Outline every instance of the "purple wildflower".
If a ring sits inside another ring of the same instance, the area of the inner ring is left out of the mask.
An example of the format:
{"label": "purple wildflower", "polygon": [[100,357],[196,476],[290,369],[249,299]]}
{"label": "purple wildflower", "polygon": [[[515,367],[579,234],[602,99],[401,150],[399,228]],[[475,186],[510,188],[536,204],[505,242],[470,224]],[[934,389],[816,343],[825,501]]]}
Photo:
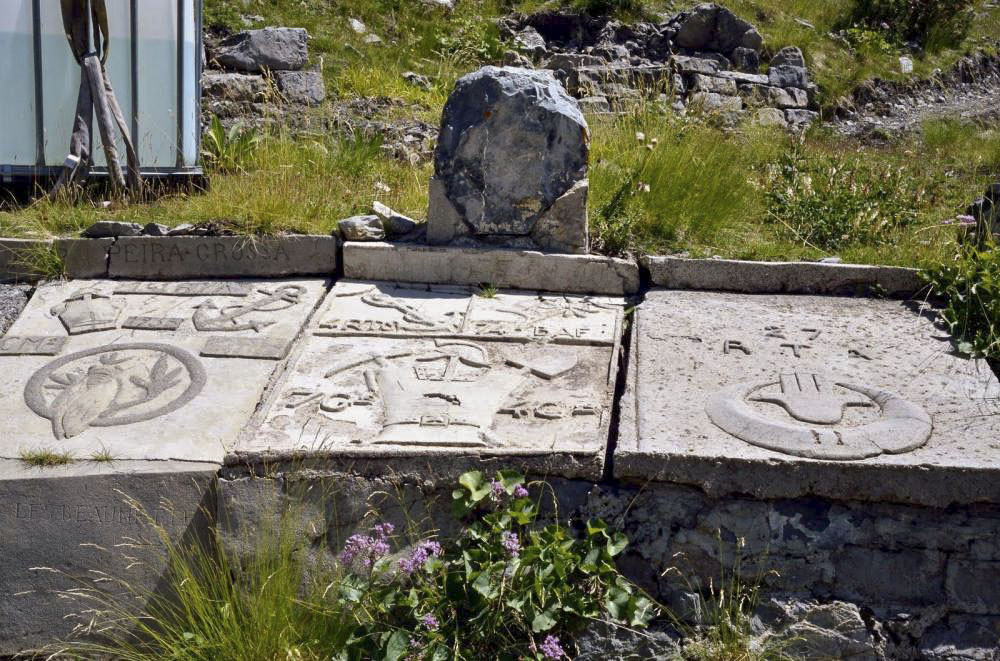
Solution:
{"label": "purple wildflower", "polygon": [[566,655],[560,644],[559,638],[554,635],[548,635],[540,647],[540,648],[546,659],[561,659]]}
{"label": "purple wildflower", "polygon": [[344,548],[338,556],[340,561],[345,564],[350,564],[358,558],[365,567],[370,567],[379,559],[387,555],[391,549],[386,538],[394,529],[393,524],[386,523],[375,526],[373,536],[358,533],[351,536],[347,539]]}
{"label": "purple wildflower", "polygon": [[518,535],[515,532],[507,531],[502,534],[502,538],[501,542],[504,548],[510,556],[515,557],[519,554],[521,547]]}
{"label": "purple wildflower", "polygon": [[438,542],[430,540],[424,540],[418,544],[408,557],[402,559],[399,564],[399,568],[406,574],[412,574],[423,567],[430,557],[439,557],[443,551],[441,546]]}
{"label": "purple wildflower", "polygon": [[492,480],[490,485],[492,490],[492,498],[497,501],[502,499],[506,495],[506,491],[502,483],[496,480]]}
{"label": "purple wildflower", "polygon": [[433,631],[438,629],[439,623],[436,617],[431,613],[426,613],[421,619],[421,624],[429,631]]}
{"label": "purple wildflower", "polygon": [[968,215],[958,215],[955,220],[956,220],[962,225],[973,225],[977,224],[975,217]]}
{"label": "purple wildflower", "polygon": [[375,525],[373,529],[374,535],[379,538],[384,540],[393,534],[395,528],[393,524],[387,522]]}
{"label": "purple wildflower", "polygon": [[517,485],[514,490],[513,494],[515,498],[525,498],[529,497],[529,493],[527,489],[522,485]]}

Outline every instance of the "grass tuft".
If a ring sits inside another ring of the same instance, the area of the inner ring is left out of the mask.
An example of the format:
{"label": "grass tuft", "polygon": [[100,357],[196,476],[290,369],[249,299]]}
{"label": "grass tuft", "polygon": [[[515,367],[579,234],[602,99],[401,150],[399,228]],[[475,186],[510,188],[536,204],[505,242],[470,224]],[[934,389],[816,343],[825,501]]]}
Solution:
{"label": "grass tuft", "polygon": [[29,466],[44,468],[61,466],[70,464],[75,461],[71,453],[63,453],[45,448],[39,449],[21,449],[19,452],[19,460]]}

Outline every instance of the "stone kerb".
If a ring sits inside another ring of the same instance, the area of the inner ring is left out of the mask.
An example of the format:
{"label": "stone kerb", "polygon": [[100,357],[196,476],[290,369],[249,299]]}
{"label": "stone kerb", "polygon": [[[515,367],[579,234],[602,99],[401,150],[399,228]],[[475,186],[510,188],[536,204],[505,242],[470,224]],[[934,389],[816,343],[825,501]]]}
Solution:
{"label": "stone kerb", "polygon": [[45,240],[0,238],[0,281],[31,282],[49,274],[37,272],[48,251],[61,259],[65,276],[69,278],[126,278],[162,280],[195,278],[268,277],[311,275],[332,275],[337,271],[339,239],[330,235],[293,235],[276,237],[198,236],[130,236]]}
{"label": "stone kerb", "polygon": [[347,278],[396,282],[419,282],[435,284],[475,285],[486,283],[501,287],[529,290],[606,295],[630,295],[638,292],[640,285],[638,265],[632,261],[593,255],[544,254],[534,251],[427,246],[404,244],[347,242],[343,248],[344,274]]}
{"label": "stone kerb", "polygon": [[811,262],[764,262],[718,259],[695,259],[666,256],[649,256],[642,259],[641,265],[648,273],[652,285],[671,289],[725,291],[752,294],[772,294],[776,293],[838,295],[878,295],[904,298],[912,296],[925,288],[917,269],[885,266]]}
{"label": "stone kerb", "polygon": [[[0,554],[6,561],[0,569],[0,656],[65,635],[80,621],[65,617],[87,606],[62,598],[58,591],[76,588],[89,569],[108,570],[111,560],[87,545],[96,544],[108,557],[129,536],[156,536],[141,525],[143,517],[125,501],[134,497],[158,522],[170,512],[159,503],[164,498],[172,502],[174,514],[161,521],[172,535],[195,531],[200,507],[209,506],[216,471],[253,414],[304,325],[329,286],[327,279],[265,279],[152,282],[102,279],[53,282],[39,286],[14,324],[0,339],[0,418],[6,426],[0,440]],[[41,471],[22,461],[25,454],[46,452],[68,455],[75,461],[65,468]],[[162,558],[154,558],[133,584],[152,591],[163,568]],[[54,572],[30,571],[48,565]]]}
{"label": "stone kerb", "polygon": [[471,287],[440,287],[343,280],[334,286],[279,384],[227,463],[258,465],[284,459],[344,466],[359,464],[382,475],[412,471],[424,461],[438,472],[452,466],[455,476],[477,460],[496,461],[538,474],[598,481],[602,477],[617,368],[624,299],[507,291],[481,296]]}
{"label": "stone kerb", "polygon": [[115,278],[159,279],[165,280],[207,277],[280,277],[285,276],[331,274],[337,270],[337,238],[330,236],[310,236],[305,235],[270,238],[233,237],[120,237],[109,251],[109,276]]}

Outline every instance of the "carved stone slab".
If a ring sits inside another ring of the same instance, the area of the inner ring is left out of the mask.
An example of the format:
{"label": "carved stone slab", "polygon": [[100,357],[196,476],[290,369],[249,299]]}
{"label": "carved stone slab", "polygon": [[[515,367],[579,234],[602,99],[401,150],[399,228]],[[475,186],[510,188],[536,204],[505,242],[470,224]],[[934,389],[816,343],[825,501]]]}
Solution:
{"label": "carved stone slab", "polygon": [[500,292],[487,299],[473,288],[388,285],[384,283],[340,282],[333,288],[289,370],[270,398],[259,425],[244,437],[232,461],[301,453],[348,458],[386,458],[386,470],[392,470],[392,458],[459,455],[534,458],[551,467],[551,456],[568,456],[554,471],[570,477],[600,478],[617,369],[618,335],[624,303],[621,299]]}
{"label": "carved stone slab", "polygon": [[1000,385],[986,364],[955,357],[946,332],[933,322],[933,312],[914,304],[881,300],[799,296],[765,296],[653,290],[640,307],[625,406],[633,408],[621,417],[633,426],[622,431],[616,454],[616,476],[697,484],[714,492],[781,497],[806,494],[940,504],[962,501],[1000,501]]}
{"label": "carved stone slab", "polygon": [[325,292],[328,282],[316,280],[266,280],[147,283],[103,280],[56,282],[39,287],[17,321],[0,341],[0,417],[6,430],[0,436],[0,458],[17,458],[22,450],[41,449],[70,453],[82,460],[103,449],[118,459],[176,459],[220,462],[256,408],[275,371]]}
{"label": "carved stone slab", "polygon": [[341,281],[333,289],[319,318],[317,334],[335,336],[424,337],[448,337],[470,339],[489,339],[522,343],[537,342],[610,346],[617,343],[622,304],[620,299],[597,296],[547,294],[520,291],[476,292],[467,287],[397,285],[389,283]]}

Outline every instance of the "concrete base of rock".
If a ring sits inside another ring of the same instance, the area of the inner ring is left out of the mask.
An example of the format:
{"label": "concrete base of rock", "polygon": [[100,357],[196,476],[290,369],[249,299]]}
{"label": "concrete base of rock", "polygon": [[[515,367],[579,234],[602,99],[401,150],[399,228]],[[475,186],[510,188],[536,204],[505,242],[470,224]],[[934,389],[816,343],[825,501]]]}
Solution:
{"label": "concrete base of rock", "polygon": [[347,278],[401,282],[422,282],[432,284],[475,284],[488,283],[498,287],[547,291],[617,295],[630,295],[639,291],[639,270],[635,262],[598,256],[544,254],[532,251],[424,246],[411,244],[365,243],[347,242],[343,249],[344,273]]}
{"label": "concrete base of rock", "polygon": [[586,180],[577,182],[538,217],[529,233],[523,236],[478,234],[463,219],[447,196],[443,183],[433,178],[430,183],[430,199],[427,240],[430,245],[465,244],[484,247],[521,247],[556,253],[587,254],[589,247],[588,218],[587,203],[590,183]]}

